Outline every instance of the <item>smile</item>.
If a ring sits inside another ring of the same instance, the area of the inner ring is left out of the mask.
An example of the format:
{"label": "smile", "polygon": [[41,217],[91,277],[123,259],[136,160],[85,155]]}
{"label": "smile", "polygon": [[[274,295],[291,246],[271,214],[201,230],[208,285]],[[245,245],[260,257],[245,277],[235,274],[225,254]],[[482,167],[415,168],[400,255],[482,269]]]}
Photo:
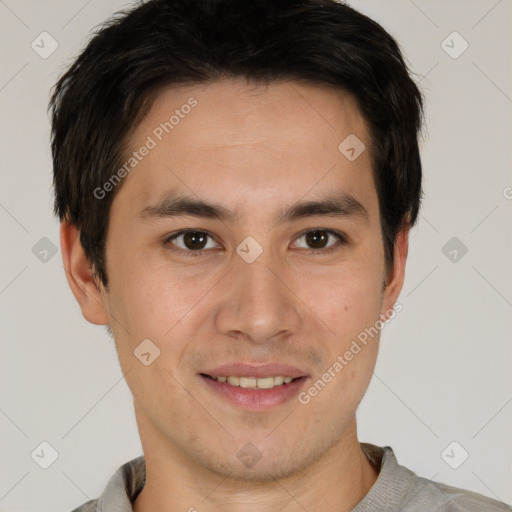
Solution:
{"label": "smile", "polygon": [[297,396],[308,380],[307,376],[296,377],[298,378],[278,376],[259,377],[231,376],[212,376],[202,373],[198,375],[210,393],[221,400],[241,409],[252,411],[265,411],[292,400]]}
{"label": "smile", "polygon": [[220,376],[214,377],[203,374],[205,376],[216,381],[228,384],[235,387],[240,387],[246,389],[271,389],[276,386],[281,386],[290,383],[296,379],[289,377],[285,377],[281,376],[257,378],[249,377],[227,376]]}

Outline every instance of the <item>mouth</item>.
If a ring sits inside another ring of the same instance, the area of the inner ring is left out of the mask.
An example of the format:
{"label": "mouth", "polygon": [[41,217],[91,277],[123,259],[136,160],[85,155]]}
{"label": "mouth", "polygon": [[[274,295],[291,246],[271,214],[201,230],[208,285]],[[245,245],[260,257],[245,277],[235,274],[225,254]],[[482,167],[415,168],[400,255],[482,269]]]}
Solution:
{"label": "mouth", "polygon": [[253,411],[264,411],[285,403],[297,396],[309,377],[300,370],[290,367],[279,365],[268,365],[257,367],[239,364],[237,365],[226,366],[207,372],[199,373],[198,376],[207,388],[211,392],[223,401],[241,409]]}
{"label": "mouth", "polygon": [[278,376],[272,376],[260,378],[236,376],[218,376],[216,377],[205,374],[199,374],[202,376],[218,382],[225,383],[234,387],[240,387],[246,389],[272,389],[277,386],[282,386],[287,385],[304,377],[295,377],[297,378]]}

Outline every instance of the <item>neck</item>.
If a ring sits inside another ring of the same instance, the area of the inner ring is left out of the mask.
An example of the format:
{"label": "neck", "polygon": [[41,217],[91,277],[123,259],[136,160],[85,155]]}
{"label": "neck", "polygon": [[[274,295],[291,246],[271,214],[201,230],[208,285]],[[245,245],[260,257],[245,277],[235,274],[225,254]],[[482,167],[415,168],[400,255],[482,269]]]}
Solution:
{"label": "neck", "polygon": [[216,473],[190,459],[181,451],[167,445],[152,432],[149,436],[147,430],[139,423],[146,464],[146,484],[133,505],[134,512],[148,512],[158,510],[173,510],[211,512],[222,510],[226,512],[295,512],[307,510],[335,510],[339,512],[350,511],[363,499],[377,479],[379,473],[370,463],[362,451],[357,438],[355,417],[337,443],[319,458],[301,470],[282,478],[269,478],[264,481],[253,481]]}

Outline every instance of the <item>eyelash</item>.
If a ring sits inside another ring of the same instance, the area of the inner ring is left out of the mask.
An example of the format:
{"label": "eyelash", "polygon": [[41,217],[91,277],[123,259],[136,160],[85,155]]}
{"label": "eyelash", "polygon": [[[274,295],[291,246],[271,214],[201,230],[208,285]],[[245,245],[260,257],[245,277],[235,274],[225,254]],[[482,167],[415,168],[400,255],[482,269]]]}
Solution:
{"label": "eyelash", "polygon": [[[206,230],[188,229],[186,230],[182,230],[167,237],[164,241],[164,245],[169,248],[172,252],[189,257],[194,257],[203,256],[206,250],[202,249],[194,251],[177,248],[175,246],[171,247],[171,242],[176,238],[187,233],[193,232],[205,234],[214,240],[216,239]],[[347,239],[344,234],[335,230],[322,228],[312,228],[314,229],[309,229],[301,233],[295,240],[296,240],[313,231],[321,231],[337,237],[339,242],[325,249],[311,250],[311,254],[328,254],[338,249],[342,246],[347,244]]]}

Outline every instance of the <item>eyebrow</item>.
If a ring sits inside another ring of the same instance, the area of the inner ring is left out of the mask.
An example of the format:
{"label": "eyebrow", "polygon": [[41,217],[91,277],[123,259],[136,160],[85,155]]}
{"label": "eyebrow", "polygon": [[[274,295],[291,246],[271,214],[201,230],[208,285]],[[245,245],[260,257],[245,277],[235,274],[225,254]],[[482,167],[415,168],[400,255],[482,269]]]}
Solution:
{"label": "eyebrow", "polygon": [[[177,193],[171,193],[155,204],[147,206],[140,211],[139,216],[140,220],[149,220],[157,218],[169,218],[187,216],[191,216],[230,222],[238,221],[241,216],[238,210],[232,211],[219,204],[209,203],[203,200]],[[356,199],[351,195],[345,192],[340,192],[336,194],[332,193],[325,197],[317,200],[298,202],[276,214],[274,221],[276,224],[290,222],[296,220],[313,216],[340,217],[354,217],[368,222],[369,214],[366,208]]]}

